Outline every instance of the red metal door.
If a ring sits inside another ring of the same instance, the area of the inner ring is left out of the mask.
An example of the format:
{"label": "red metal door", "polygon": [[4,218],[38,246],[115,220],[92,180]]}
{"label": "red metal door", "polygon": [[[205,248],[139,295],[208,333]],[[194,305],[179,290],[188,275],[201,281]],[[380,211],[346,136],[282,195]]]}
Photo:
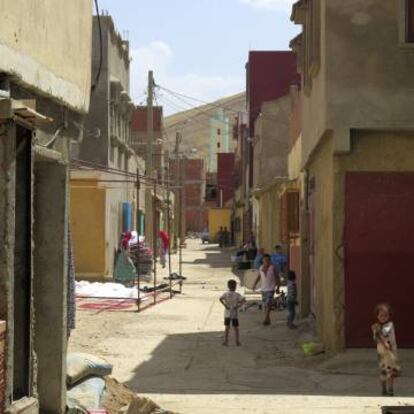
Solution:
{"label": "red metal door", "polygon": [[414,347],[413,310],[414,272],[414,173],[357,173],[346,174],[346,214],[345,237],[345,329],[346,343],[348,347],[364,347],[373,345],[370,327],[374,320],[373,309],[378,303],[385,302],[391,305],[394,312],[393,319],[396,326],[397,341],[401,347]]}

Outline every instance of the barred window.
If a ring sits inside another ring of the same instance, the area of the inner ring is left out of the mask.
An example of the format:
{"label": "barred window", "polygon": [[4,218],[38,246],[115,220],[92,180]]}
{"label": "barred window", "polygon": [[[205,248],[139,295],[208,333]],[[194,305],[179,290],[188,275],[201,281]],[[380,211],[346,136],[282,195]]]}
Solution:
{"label": "barred window", "polygon": [[410,43],[414,43],[414,0],[406,0],[406,42]]}

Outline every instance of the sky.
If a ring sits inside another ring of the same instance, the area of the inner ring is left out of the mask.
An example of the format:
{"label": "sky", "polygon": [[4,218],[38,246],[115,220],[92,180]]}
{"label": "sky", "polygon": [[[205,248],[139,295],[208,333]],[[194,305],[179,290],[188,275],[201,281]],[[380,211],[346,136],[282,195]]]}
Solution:
{"label": "sky", "polygon": [[[153,69],[156,83],[174,91],[205,101],[210,101],[244,91],[245,87],[245,65],[249,50],[289,50],[289,41],[298,33],[298,29],[290,21],[291,6],[294,0],[110,0],[99,0],[99,9],[108,11],[113,17],[117,30],[130,41],[130,53],[132,58],[130,95],[137,104],[143,102],[146,88],[148,70]],[[165,112],[176,112],[179,107],[173,107],[171,100]]]}

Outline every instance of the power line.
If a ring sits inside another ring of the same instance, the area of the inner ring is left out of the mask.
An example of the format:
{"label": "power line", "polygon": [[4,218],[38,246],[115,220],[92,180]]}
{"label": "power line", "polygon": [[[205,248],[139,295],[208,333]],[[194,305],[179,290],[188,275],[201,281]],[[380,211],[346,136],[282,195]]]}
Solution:
{"label": "power line", "polygon": [[[178,92],[173,91],[158,84],[157,87],[165,91],[179,99],[184,102],[186,102],[181,97],[192,100],[200,102],[207,106],[211,106],[225,110],[231,112],[238,114],[242,113],[247,111],[241,111],[231,107],[225,105],[221,105],[216,103],[210,103],[182,94]],[[261,113],[261,116],[276,123],[281,123],[279,119],[271,115]],[[191,109],[202,111],[198,107],[194,105]],[[252,111],[257,111],[257,107],[253,108],[252,107]],[[190,104],[187,102],[188,106]],[[238,98],[233,98],[236,99]]]}

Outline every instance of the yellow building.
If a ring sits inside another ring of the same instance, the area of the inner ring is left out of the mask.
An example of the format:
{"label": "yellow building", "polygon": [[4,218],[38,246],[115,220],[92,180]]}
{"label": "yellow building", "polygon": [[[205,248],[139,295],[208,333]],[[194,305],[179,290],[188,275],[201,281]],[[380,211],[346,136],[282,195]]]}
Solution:
{"label": "yellow building", "polygon": [[208,212],[208,217],[209,229],[210,239],[213,241],[217,241],[217,235],[220,227],[226,227],[230,232],[231,226],[231,220],[232,210],[229,208],[210,208]]}
{"label": "yellow building", "polygon": [[[105,172],[76,170],[72,171],[70,184],[71,196],[71,202],[70,209],[76,273],[78,278],[93,280],[99,279],[112,278],[114,263],[114,255],[119,243],[121,234],[125,229],[125,220],[130,220],[129,227],[137,230],[136,212],[137,200],[137,193],[135,181],[121,176]],[[140,221],[141,230],[143,230],[143,219],[145,211],[144,200],[144,188],[141,184],[139,199]],[[130,212],[123,212],[125,202],[131,206]],[[123,214],[128,214],[128,218]]]}

